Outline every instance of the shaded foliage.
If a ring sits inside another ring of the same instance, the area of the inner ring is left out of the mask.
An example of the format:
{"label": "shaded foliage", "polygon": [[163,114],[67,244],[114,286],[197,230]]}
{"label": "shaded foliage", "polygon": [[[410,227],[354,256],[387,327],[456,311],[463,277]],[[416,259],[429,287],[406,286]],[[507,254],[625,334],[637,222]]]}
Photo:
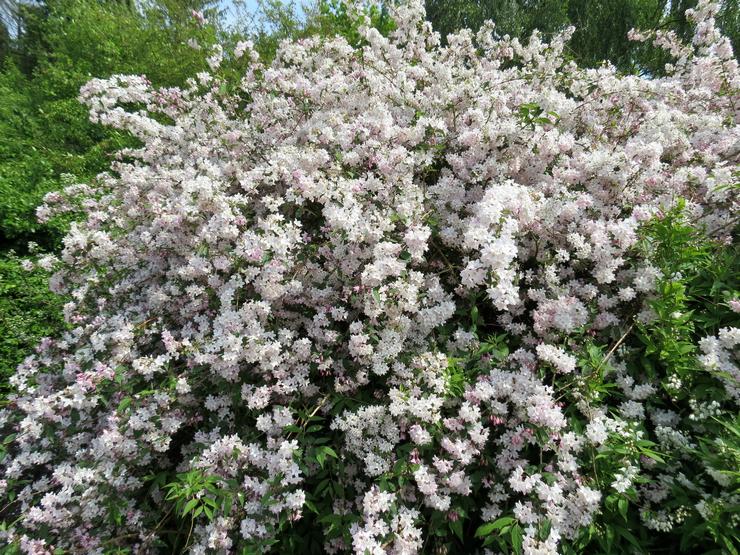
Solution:
{"label": "shaded foliage", "polygon": [[6,393],[8,377],[13,373],[16,367],[43,337],[57,335],[64,327],[61,315],[61,307],[64,301],[62,297],[50,294],[48,290],[48,273],[40,269],[30,272],[22,269],[19,259],[11,255],[0,257],[0,335],[0,397]]}
{"label": "shaded foliage", "polygon": [[[692,27],[685,15],[685,11],[696,6],[695,0],[426,0],[427,17],[443,37],[462,28],[478,29],[487,19],[493,20],[500,35],[508,35],[525,39],[536,29],[548,36],[571,25],[576,28],[567,50],[575,61],[584,66],[598,66],[606,59],[625,72],[661,73],[667,60],[663,52],[651,47],[628,41],[627,34],[630,28],[675,30],[683,39],[691,39]],[[735,50],[740,46],[740,8],[736,1],[724,1],[717,19],[724,34],[730,38]]]}

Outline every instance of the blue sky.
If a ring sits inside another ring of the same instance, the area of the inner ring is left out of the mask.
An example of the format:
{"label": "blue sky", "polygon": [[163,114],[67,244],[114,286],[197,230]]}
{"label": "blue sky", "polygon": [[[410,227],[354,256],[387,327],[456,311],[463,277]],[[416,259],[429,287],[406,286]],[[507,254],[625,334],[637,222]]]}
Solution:
{"label": "blue sky", "polygon": [[[245,7],[251,11],[255,10],[258,4],[257,0],[243,0],[242,3]],[[233,4],[232,0],[222,0],[220,3],[221,6],[227,9],[232,8]]]}
{"label": "blue sky", "polygon": [[[234,0],[219,0],[219,6],[226,11],[225,18],[227,24],[235,23],[235,19],[237,16],[237,12]],[[258,0],[237,0],[243,14],[244,11],[252,12],[256,11],[258,7]],[[298,9],[305,3],[301,0],[281,0],[285,4],[294,4]],[[300,14],[300,9],[297,10]]]}

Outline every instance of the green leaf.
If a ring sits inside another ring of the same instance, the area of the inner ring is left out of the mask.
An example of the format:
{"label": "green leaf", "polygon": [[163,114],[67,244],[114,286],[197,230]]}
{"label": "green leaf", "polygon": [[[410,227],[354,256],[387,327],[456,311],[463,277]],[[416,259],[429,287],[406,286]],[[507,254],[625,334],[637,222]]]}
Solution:
{"label": "green leaf", "polygon": [[308,509],[315,513],[315,514],[319,514],[319,511],[315,504],[310,500],[306,499],[304,503]]}
{"label": "green leaf", "polygon": [[185,505],[182,512],[182,515],[185,516],[195,508],[198,504],[198,499],[190,499]]}
{"label": "green leaf", "polygon": [[378,304],[381,304],[381,298],[380,293],[378,288],[374,288],[372,291],[373,296],[375,300]]}
{"label": "green leaf", "polygon": [[327,489],[330,483],[330,481],[328,478],[324,479],[320,482],[319,483],[315,490],[314,489],[316,495]]}
{"label": "green leaf", "polygon": [[331,447],[327,446],[324,446],[320,448],[320,449],[329,456],[333,457],[338,459],[338,455],[336,453]]}
{"label": "green leaf", "polygon": [[123,383],[125,379],[126,367],[122,366],[118,366],[115,370],[115,378],[114,378],[116,383],[121,384]]}
{"label": "green leaf", "polygon": [[474,305],[471,310],[471,320],[473,327],[476,327],[478,323],[479,319],[479,311],[477,305]]}
{"label": "green leaf", "polygon": [[620,527],[614,527],[617,533],[631,544],[639,552],[644,552],[644,549],[637,538],[628,530],[624,528]]}
{"label": "green leaf", "polygon": [[450,528],[453,532],[460,540],[461,542],[464,541],[463,532],[463,526],[462,521],[463,520],[459,519],[454,521],[450,521],[449,524]]}
{"label": "green leaf", "polygon": [[511,537],[512,545],[514,552],[518,555],[520,555],[522,551],[523,539],[523,535],[522,530],[519,524],[517,524],[512,527],[511,532]]}
{"label": "green leaf", "polygon": [[117,412],[121,413],[125,411],[131,405],[132,401],[131,397],[126,397],[120,401],[117,408]]}
{"label": "green leaf", "polygon": [[515,521],[514,517],[509,516],[505,516],[498,519],[496,521],[484,524],[479,527],[478,528],[475,533],[475,537],[482,537],[487,536],[494,532]]}
{"label": "green leaf", "polygon": [[539,527],[539,536],[540,540],[545,541],[549,537],[551,530],[551,521],[548,519],[544,519],[546,520],[542,521]]}
{"label": "green leaf", "polygon": [[645,456],[654,460],[661,463],[665,463],[665,461],[659,454],[654,451],[648,449],[644,449],[640,451]]}
{"label": "green leaf", "polygon": [[620,497],[617,504],[618,506],[618,510],[621,515],[625,521],[627,521],[628,501],[625,497]]}

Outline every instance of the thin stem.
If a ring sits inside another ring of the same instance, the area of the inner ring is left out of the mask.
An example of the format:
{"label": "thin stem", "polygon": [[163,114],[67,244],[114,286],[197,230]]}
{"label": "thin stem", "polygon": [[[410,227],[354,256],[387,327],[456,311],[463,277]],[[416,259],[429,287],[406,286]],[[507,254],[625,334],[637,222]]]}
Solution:
{"label": "thin stem", "polygon": [[609,351],[602,361],[601,361],[594,372],[598,372],[604,364],[606,364],[618,347],[622,344],[634,327],[634,321],[628,328],[625,332]]}

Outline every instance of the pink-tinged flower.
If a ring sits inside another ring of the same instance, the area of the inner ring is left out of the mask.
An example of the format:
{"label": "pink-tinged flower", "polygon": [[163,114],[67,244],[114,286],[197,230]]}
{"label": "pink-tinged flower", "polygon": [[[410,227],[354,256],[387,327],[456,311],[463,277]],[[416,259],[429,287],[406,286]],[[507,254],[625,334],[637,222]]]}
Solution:
{"label": "pink-tinged flower", "polygon": [[199,25],[203,25],[206,23],[206,19],[204,15],[201,11],[195,10],[191,10],[191,15],[196,21]]}
{"label": "pink-tinged flower", "polygon": [[[88,82],[79,91],[93,121],[135,138],[137,146],[112,156],[110,170],[84,185],[65,175],[62,190],[47,195],[38,216],[71,222],[58,257],[38,255],[38,267],[51,271],[50,291],[64,295],[65,332],[46,340],[13,372],[7,410],[0,411],[0,438],[15,434],[0,465],[0,488],[19,518],[3,533],[27,552],[93,553],[109,546],[151,552],[172,498],[156,479],[164,465],[181,477],[210,484],[189,496],[203,501],[207,489],[235,502],[193,516],[190,549],[195,553],[238,552],[295,534],[297,527],[283,526],[310,510],[331,529],[325,552],[418,553],[429,547],[433,513],[485,522],[513,513],[523,527],[522,551],[553,554],[592,525],[604,495],[635,490],[641,502],[634,519],[659,530],[683,517],[669,492],[680,486],[693,502],[732,500],[726,476],[696,457],[710,418],[729,418],[740,399],[737,352],[740,330],[729,326],[699,340],[701,375],[724,387],[713,404],[695,395],[695,380],[654,368],[647,379],[634,329],[661,321],[654,300],[663,283],[683,276],[666,275],[648,223],[675,211],[675,199],[685,199],[685,223],[700,223],[713,244],[730,239],[734,211],[732,154],[738,139],[736,98],[725,93],[740,81],[727,41],[717,33],[712,4],[701,0],[691,15],[698,27],[692,46],[658,30],[652,36],[676,60],[670,74],[659,78],[620,74],[610,67],[580,69],[564,54],[570,29],[548,40],[498,38],[489,23],[477,34],[451,33],[444,47],[425,21],[421,0],[391,6],[395,29],[388,36],[361,24],[359,49],[340,36],[282,41],[268,66],[247,41],[236,44],[233,58],[249,58],[226,72],[216,71],[226,58],[220,46],[198,46],[208,66],[180,88],[154,89],[146,77],[117,75]],[[593,455],[647,441],[665,451],[667,464],[637,461],[628,452],[595,469]],[[535,113],[552,117],[556,124],[527,117]],[[194,22],[206,25],[204,14],[193,11]],[[549,537],[538,534],[547,519]]]}

